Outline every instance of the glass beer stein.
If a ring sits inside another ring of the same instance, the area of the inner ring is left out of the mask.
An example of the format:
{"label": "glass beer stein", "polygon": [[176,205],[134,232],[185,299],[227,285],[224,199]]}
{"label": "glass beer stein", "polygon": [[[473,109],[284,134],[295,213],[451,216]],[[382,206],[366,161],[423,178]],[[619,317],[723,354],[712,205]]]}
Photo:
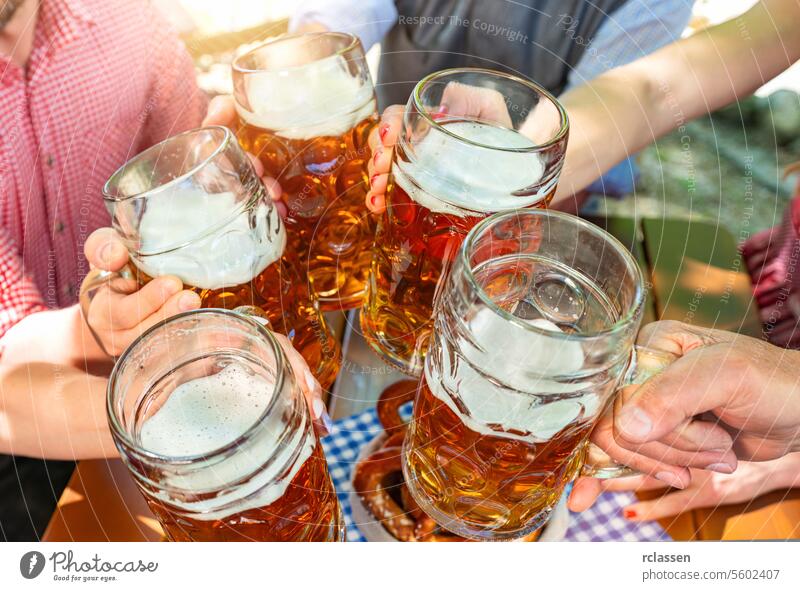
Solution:
{"label": "glass beer stein", "polygon": [[109,380],[107,407],[112,435],[122,458],[170,541],[344,541],[344,524],[327,465],[307,405],[284,353],[271,332],[250,316],[221,309],[207,309],[178,314],[150,328],[132,344],[118,360]]}
{"label": "glass beer stein", "polygon": [[200,295],[203,307],[232,309],[242,306],[256,306],[263,310],[273,330],[288,336],[294,346],[303,356],[323,388],[329,388],[335,379],[340,363],[340,349],[316,303],[308,296],[295,254],[288,248],[285,227],[251,163],[229,129],[215,126],[188,131],[168,139],[137,155],[113,174],[104,187],[104,196],[114,227],[126,245],[132,263],[121,275],[94,271],[82,285],[81,297],[84,314],[98,287],[133,278],[141,286],[155,276],[174,275],[184,281],[184,286]]}
{"label": "glass beer stein", "polygon": [[[432,325],[432,306],[439,279],[448,267],[466,233],[479,221],[494,212],[531,207],[544,207],[554,195],[567,144],[568,124],[566,113],[554,97],[535,84],[507,74],[481,69],[452,69],[432,74],[418,83],[406,107],[402,127],[395,149],[386,198],[386,210],[378,223],[369,280],[367,300],[361,311],[361,327],[368,342],[381,357],[408,374],[417,375],[421,372],[426,339]],[[454,111],[465,95],[479,95],[492,108],[484,108],[479,117],[469,117]]]}
{"label": "glass beer stein", "polygon": [[291,248],[297,251],[308,271],[309,284],[324,311],[358,307],[363,299],[375,225],[364,204],[367,188],[366,163],[369,156],[367,137],[377,118],[374,90],[360,40],[349,34],[327,32],[285,36],[266,43],[236,59],[232,65],[235,103],[238,116],[237,135],[243,147],[260,159],[268,173],[280,182],[289,211],[286,221]]}
{"label": "glass beer stein", "polygon": [[584,466],[591,430],[622,384],[639,382],[671,361],[672,355],[633,347],[641,320],[645,296],[641,271],[632,256],[618,241],[596,226],[573,216],[538,209],[495,214],[475,227],[460,248],[436,303],[435,323],[404,446],[403,469],[410,492],[422,510],[443,527],[459,535],[475,539],[498,540],[523,537],[542,526],[564,492],[564,487],[582,470],[603,477],[619,475],[625,467],[610,465]]}

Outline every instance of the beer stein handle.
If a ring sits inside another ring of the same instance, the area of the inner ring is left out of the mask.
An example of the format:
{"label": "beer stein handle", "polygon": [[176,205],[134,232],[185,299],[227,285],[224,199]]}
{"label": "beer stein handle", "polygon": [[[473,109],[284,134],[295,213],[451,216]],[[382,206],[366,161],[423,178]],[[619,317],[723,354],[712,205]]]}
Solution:
{"label": "beer stein handle", "polygon": [[136,277],[134,268],[129,262],[121,270],[113,272],[96,269],[92,269],[86,276],[82,282],[79,293],[79,301],[81,312],[85,322],[96,341],[105,354],[114,357],[106,349],[101,340],[88,321],[89,308],[93,300],[100,288],[107,286],[114,290],[114,284],[117,280],[130,281],[135,281]]}
{"label": "beer stein handle", "polygon": [[[634,346],[631,362],[623,380],[622,387],[643,384],[651,377],[661,372],[679,357],[670,353],[641,346]],[[605,451],[593,443],[588,443],[586,451],[585,461],[580,475],[603,479],[626,477],[636,475],[637,471],[614,461]]]}

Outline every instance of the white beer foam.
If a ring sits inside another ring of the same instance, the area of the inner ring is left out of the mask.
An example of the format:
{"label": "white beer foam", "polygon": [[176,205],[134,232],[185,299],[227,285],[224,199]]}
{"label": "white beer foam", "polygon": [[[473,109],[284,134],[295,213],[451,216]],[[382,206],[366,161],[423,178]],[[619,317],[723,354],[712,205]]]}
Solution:
{"label": "white beer foam", "polygon": [[[416,202],[434,212],[464,217],[469,211],[486,213],[510,210],[528,206],[542,199],[554,187],[555,178],[530,196],[513,196],[513,192],[535,185],[544,174],[544,165],[538,154],[487,149],[468,144],[445,133],[432,130],[413,147],[414,162],[406,162],[398,159],[392,165],[393,180]],[[489,146],[509,148],[529,148],[534,146],[531,140],[514,130],[471,121],[461,121],[445,124],[446,129],[459,137]]]}
{"label": "white beer foam", "polygon": [[[160,409],[143,424],[139,441],[145,450],[172,457],[208,454],[235,441],[257,422],[274,396],[281,396],[274,390],[274,383],[262,376],[256,375],[240,364],[232,363],[217,374],[185,382],[175,389]],[[205,492],[222,489],[222,493],[212,498],[188,502],[174,499],[166,492],[158,494],[162,499],[192,513],[192,518],[203,520],[220,519],[232,514],[269,505],[284,495],[289,484],[313,451],[316,441],[304,418],[302,426],[292,433],[291,440],[278,444],[285,428],[283,407],[280,399],[258,428],[264,430],[256,447],[242,446],[230,457],[212,466],[208,466],[189,474],[168,477],[163,484],[187,491]],[[300,453],[286,474],[286,464],[298,448]],[[270,457],[272,463],[250,478]],[[228,485],[249,477],[245,483],[234,487]]]}
{"label": "white beer foam", "polygon": [[274,132],[278,136],[290,139],[304,140],[317,137],[342,135],[375,112],[376,104],[371,83],[352,76],[347,70],[347,62],[340,56],[332,56],[304,66],[277,71],[266,71],[247,74],[244,79],[245,91],[252,111],[247,110],[236,101],[236,108],[239,115],[248,124]]}
{"label": "white beer foam", "polygon": [[[286,233],[276,208],[260,202],[254,215],[256,227],[250,228],[251,211],[244,210],[232,192],[212,194],[193,186],[182,188],[180,186],[149,199],[139,227],[141,242],[139,250],[144,253],[158,253],[132,257],[134,263],[149,276],[175,275],[188,285],[203,289],[214,289],[246,283],[282,256],[286,242]],[[224,222],[230,220],[207,236],[203,230]],[[170,250],[165,249],[184,244],[188,246]]]}
{"label": "white beer foam", "polygon": [[[490,435],[531,442],[547,441],[582,414],[586,418],[592,417],[599,411],[600,399],[594,391],[576,395],[580,391],[589,389],[591,384],[584,382],[575,383],[560,379],[581,370],[584,363],[583,351],[580,343],[526,330],[503,319],[488,309],[482,309],[468,323],[473,343],[461,339],[458,344],[465,359],[458,359],[455,366],[446,350],[440,356],[442,369],[440,374],[432,369],[429,361],[425,366],[426,382],[434,395],[445,403],[470,429],[483,435]],[[544,318],[525,322],[554,333],[562,333],[558,326]],[[548,401],[548,396],[569,394],[576,393],[573,398]],[[457,405],[451,393],[455,393],[459,400]]]}

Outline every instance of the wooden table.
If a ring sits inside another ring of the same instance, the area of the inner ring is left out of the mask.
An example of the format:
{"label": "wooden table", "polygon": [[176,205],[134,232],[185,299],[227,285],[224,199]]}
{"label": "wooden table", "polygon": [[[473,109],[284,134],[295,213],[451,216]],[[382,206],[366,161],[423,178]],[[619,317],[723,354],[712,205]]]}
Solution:
{"label": "wooden table", "polygon": [[[758,336],[760,325],[751,296],[749,279],[742,267],[733,238],[713,225],[695,221],[650,219],[639,220],[615,218],[591,220],[616,236],[633,252],[645,272],[650,285],[645,320],[672,319]],[[161,539],[160,528],[119,460],[80,462],[58,505],[44,537],[48,541],[132,541]],[[678,540],[705,540],[800,539],[800,490],[774,492],[746,504],[725,506],[712,510],[698,510],[660,521],[672,538]],[[368,408],[386,385],[403,378],[402,374],[382,364],[358,335],[356,316],[352,314],[347,320],[349,329],[344,332],[345,366],[336,384],[329,406],[333,418],[340,418]]]}

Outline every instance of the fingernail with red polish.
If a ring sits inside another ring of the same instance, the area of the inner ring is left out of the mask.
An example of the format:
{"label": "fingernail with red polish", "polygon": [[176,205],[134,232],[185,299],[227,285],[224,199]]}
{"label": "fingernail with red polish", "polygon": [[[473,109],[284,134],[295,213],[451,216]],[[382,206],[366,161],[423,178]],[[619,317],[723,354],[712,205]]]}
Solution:
{"label": "fingernail with red polish", "polygon": [[373,156],[373,165],[377,165],[377,161],[380,156],[381,156],[382,152],[382,150],[377,148]]}
{"label": "fingernail with red polish", "polygon": [[376,174],[372,175],[372,176],[370,179],[370,186],[374,186],[374,184],[379,175],[377,172]]}
{"label": "fingernail with red polish", "polygon": [[383,141],[389,129],[389,125],[385,123],[379,127],[379,136],[381,140],[382,141]]}
{"label": "fingernail with red polish", "polygon": [[377,207],[378,203],[378,199],[376,194],[375,196],[374,194],[370,196],[370,203],[372,207]]}
{"label": "fingernail with red polish", "polygon": [[437,111],[432,114],[431,117],[435,120],[441,119],[442,118],[448,114],[448,109],[447,105],[443,104],[441,104],[437,110]]}
{"label": "fingernail with red polish", "polygon": [[629,509],[624,509],[623,514],[623,516],[627,519],[632,519],[636,517],[637,515],[635,510]]}

